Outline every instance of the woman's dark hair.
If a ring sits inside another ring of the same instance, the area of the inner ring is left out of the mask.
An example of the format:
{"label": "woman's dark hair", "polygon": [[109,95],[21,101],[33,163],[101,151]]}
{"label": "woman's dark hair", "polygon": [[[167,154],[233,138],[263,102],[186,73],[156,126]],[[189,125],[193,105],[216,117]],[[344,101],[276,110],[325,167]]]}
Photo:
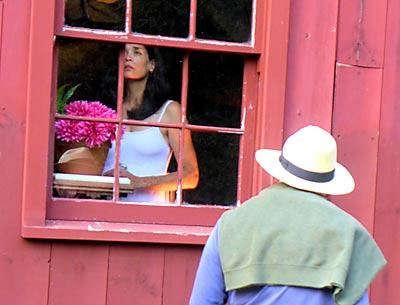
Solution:
{"label": "woman's dark hair", "polygon": [[143,101],[139,107],[133,111],[128,111],[128,119],[142,120],[148,117],[153,114],[161,107],[164,102],[168,100],[170,92],[170,88],[165,76],[165,68],[160,51],[157,47],[146,46],[147,53],[148,51],[149,60],[154,60],[155,64],[155,68],[153,72],[149,73],[146,85],[143,96]]}

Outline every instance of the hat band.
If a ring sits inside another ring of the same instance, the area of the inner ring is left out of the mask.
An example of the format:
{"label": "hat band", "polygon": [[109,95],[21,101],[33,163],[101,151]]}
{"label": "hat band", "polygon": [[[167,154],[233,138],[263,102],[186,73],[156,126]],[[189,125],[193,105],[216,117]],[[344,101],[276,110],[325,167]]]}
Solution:
{"label": "hat band", "polygon": [[334,173],[335,169],[329,172],[319,173],[305,170],[299,167],[298,167],[286,159],[285,159],[283,155],[280,155],[279,160],[281,164],[287,171],[296,176],[303,179],[314,182],[326,182],[331,181],[334,177]]}

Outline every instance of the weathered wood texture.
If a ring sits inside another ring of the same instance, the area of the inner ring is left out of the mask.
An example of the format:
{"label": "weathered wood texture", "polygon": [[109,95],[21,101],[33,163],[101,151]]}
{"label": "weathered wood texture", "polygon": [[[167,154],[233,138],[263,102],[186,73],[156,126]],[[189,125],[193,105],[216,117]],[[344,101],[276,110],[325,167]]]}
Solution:
{"label": "weathered wood texture", "polygon": [[52,244],[50,275],[49,276],[50,283],[49,288],[49,305],[57,305],[80,304],[84,305],[97,304],[101,305],[106,304],[106,299],[108,264],[109,249],[107,245],[98,245],[100,244],[65,242],[67,243],[56,243]]}
{"label": "weathered wood texture", "polygon": [[377,187],[374,235],[385,254],[388,261],[388,266],[378,277],[372,289],[372,298],[376,304],[387,304],[394,305],[399,303],[398,290],[400,279],[400,201],[400,99],[400,72],[400,2],[395,0],[389,0],[385,49],[385,54],[381,110],[377,181]]}
{"label": "weathered wood texture", "polygon": [[377,163],[379,132],[380,102],[382,69],[371,69],[337,64],[336,75],[332,133],[336,139],[339,147],[338,160],[350,170],[356,182],[356,190],[347,196],[332,196],[332,200],[338,203],[342,208],[358,218],[372,233],[373,231],[374,219]]}
{"label": "weathered wood texture", "polygon": [[199,260],[200,256],[199,247],[184,247],[180,246],[178,247],[170,247],[166,248],[163,289],[163,305],[185,305],[189,303],[190,294]]}
{"label": "weathered wood texture", "polygon": [[[280,1],[271,1],[265,15],[265,19],[271,18],[271,24],[264,39],[263,46],[265,50],[272,45],[280,46],[277,48],[270,48],[270,52],[261,55],[258,66],[259,73],[258,96],[263,102],[256,105],[258,113],[255,140],[256,148],[269,147],[277,149],[281,147],[283,138],[284,116],[285,98],[286,90],[285,85],[288,48],[288,41],[290,5],[291,0],[282,0]],[[253,194],[258,192],[263,188],[273,183],[271,179],[253,160],[251,169],[253,172]]]}
{"label": "weathered wood texture", "polygon": [[109,245],[102,243],[65,242],[52,244],[50,275],[49,273],[49,305],[85,304],[108,305],[140,304],[169,305],[187,304],[189,299],[197,266],[200,258],[200,247],[173,246],[167,247],[152,245],[113,244]]}
{"label": "weathered wood texture", "polygon": [[108,281],[107,304],[129,305],[134,303],[162,305],[163,280],[165,259],[165,250],[163,247],[151,246],[140,246],[130,247],[122,244],[120,245],[111,245],[110,253]]}
{"label": "weathered wood texture", "polygon": [[301,127],[311,124],[318,125],[327,130],[331,130],[332,103],[334,80],[337,28],[338,1],[334,0],[321,1],[317,0],[296,1],[292,0],[290,9],[292,14],[290,18],[287,80],[284,125],[285,138]]}
{"label": "weathered wood texture", "polygon": [[3,9],[4,5],[3,1],[0,1],[0,62],[1,60],[1,47],[2,37],[2,33],[3,17]]}
{"label": "weathered wood texture", "polygon": [[348,64],[369,67],[383,67],[385,35],[387,4],[387,0],[341,0],[340,4],[338,28],[339,33],[338,37],[337,58],[337,62]]}
{"label": "weathered wood texture", "polygon": [[26,1],[0,1],[3,9],[1,40],[0,83],[0,190],[1,194],[0,207],[0,304],[26,305],[24,304],[41,305],[47,304],[49,256],[49,245],[45,242],[30,242],[20,238],[23,160],[25,111],[27,86],[26,72],[27,62],[27,53],[29,42],[29,6]]}

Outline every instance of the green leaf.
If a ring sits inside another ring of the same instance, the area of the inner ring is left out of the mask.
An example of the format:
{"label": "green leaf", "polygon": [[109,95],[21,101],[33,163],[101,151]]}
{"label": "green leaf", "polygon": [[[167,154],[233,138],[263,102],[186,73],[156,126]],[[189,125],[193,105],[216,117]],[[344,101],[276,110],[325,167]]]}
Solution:
{"label": "green leaf", "polygon": [[65,105],[63,100],[65,89],[67,85],[68,84],[65,84],[61,86],[57,89],[57,112],[61,114],[65,113],[64,112],[64,107]]}
{"label": "green leaf", "polygon": [[82,83],[80,83],[75,86],[67,90],[67,93],[66,91],[64,98],[65,96],[65,103],[66,105],[71,97],[72,97],[76,90],[81,84]]}
{"label": "green leaf", "polygon": [[81,84],[82,83],[80,83],[67,90],[66,89],[68,85],[69,84],[65,84],[61,86],[57,89],[57,112],[63,115],[65,106],[68,104],[70,98],[72,97],[76,90]]}

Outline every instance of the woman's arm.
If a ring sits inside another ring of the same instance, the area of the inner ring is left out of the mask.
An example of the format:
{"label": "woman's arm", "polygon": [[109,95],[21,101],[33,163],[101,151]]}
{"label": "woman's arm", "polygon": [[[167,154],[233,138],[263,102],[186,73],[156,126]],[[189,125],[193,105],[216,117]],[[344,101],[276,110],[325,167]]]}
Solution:
{"label": "woman's arm", "polygon": [[[184,147],[182,164],[183,178],[182,185],[184,189],[191,189],[196,187],[198,183],[199,179],[199,173],[197,159],[195,151],[193,145],[191,136],[191,132],[189,130],[185,130],[184,137]],[[180,104],[176,102],[172,102],[167,108],[162,121],[170,123],[180,123],[181,119],[181,108]],[[179,150],[180,134],[180,129],[170,128],[166,129],[168,138],[168,142],[171,147],[175,157],[178,161]],[[177,180],[177,172],[171,173],[175,177],[175,183]]]}
{"label": "woman's arm", "polygon": [[[120,176],[127,177],[131,180],[132,189],[146,188],[147,189],[169,191],[173,191],[177,189],[178,181],[178,172],[172,172],[165,175],[156,176],[138,177],[127,171],[122,169],[120,172]],[[183,189],[192,189],[197,186],[199,178],[199,173],[197,159],[191,137],[190,131],[186,130],[184,134],[184,147],[182,165],[182,185]],[[177,102],[171,102],[168,106],[163,116],[162,123],[180,123],[181,117],[181,105]],[[179,129],[173,128],[163,128],[162,132],[166,137],[176,159],[178,159],[179,151],[180,132]],[[113,171],[109,171],[104,175],[113,175]]]}

